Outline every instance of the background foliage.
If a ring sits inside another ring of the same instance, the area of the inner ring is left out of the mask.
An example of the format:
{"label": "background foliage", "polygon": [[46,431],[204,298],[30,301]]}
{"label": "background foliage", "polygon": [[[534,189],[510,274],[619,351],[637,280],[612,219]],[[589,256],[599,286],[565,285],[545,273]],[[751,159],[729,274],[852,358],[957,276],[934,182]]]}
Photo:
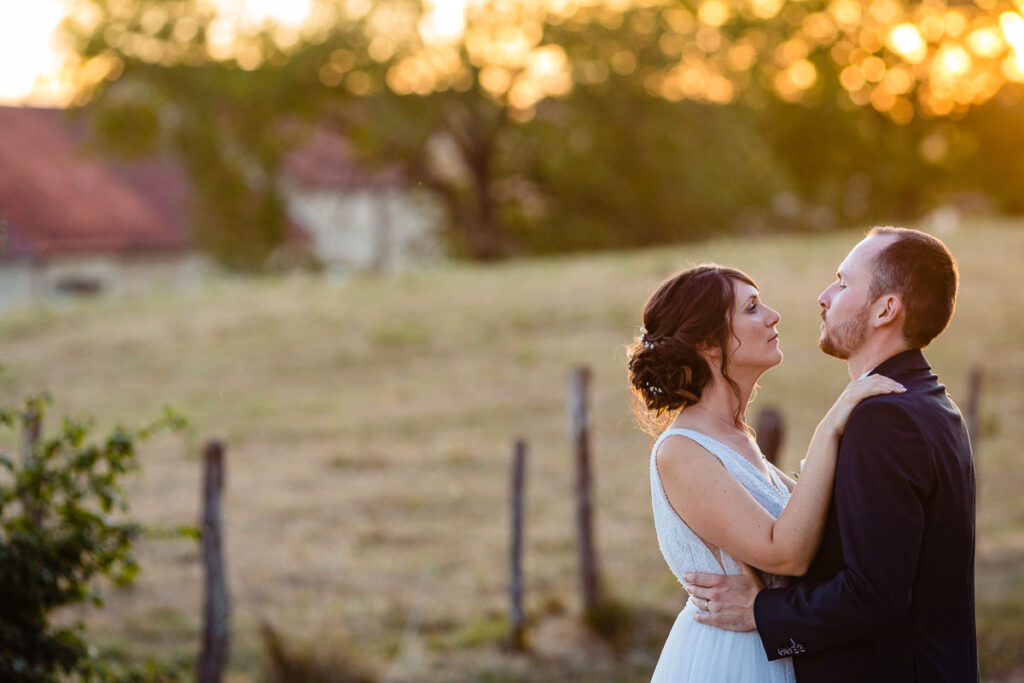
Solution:
{"label": "background foliage", "polygon": [[860,222],[902,222],[946,205],[962,210],[1020,212],[1024,167],[1019,131],[1024,122],[1024,19],[1008,1],[911,3],[894,0],[718,0],[617,3],[470,2],[460,33],[440,36],[431,26],[433,6],[409,0],[314,2],[309,21],[300,28],[232,23],[200,0],[80,0],[66,28],[81,74],[80,102],[93,119],[100,147],[123,154],[161,152],[179,157],[197,189],[193,225],[198,242],[230,268],[258,270],[288,233],[278,182],[282,155],[302,139],[306,127],[322,127],[350,139],[367,166],[402,170],[409,181],[430,190],[446,210],[451,253],[484,260],[512,254],[633,246],[697,239],[725,232],[832,229]]}

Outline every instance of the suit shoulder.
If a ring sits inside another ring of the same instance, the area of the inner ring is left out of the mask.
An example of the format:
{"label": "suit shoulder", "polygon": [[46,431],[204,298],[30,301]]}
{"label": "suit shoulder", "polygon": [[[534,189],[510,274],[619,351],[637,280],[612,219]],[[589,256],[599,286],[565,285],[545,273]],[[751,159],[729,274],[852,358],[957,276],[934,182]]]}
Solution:
{"label": "suit shoulder", "polygon": [[853,466],[876,466],[899,469],[907,479],[922,482],[929,480],[928,438],[914,418],[912,403],[905,400],[905,395],[884,395],[867,398],[852,411],[840,442],[841,468]]}
{"label": "suit shoulder", "polygon": [[890,394],[870,397],[864,400],[853,409],[844,430],[841,445],[844,451],[851,449],[862,449],[881,450],[896,449],[915,450],[927,442],[912,403],[905,394]]}
{"label": "suit shoulder", "polygon": [[913,408],[911,403],[912,397],[905,394],[884,394],[869,397],[863,400],[852,410],[847,423],[847,430],[863,426],[872,427],[882,424],[888,424],[912,426],[915,422],[912,416]]}

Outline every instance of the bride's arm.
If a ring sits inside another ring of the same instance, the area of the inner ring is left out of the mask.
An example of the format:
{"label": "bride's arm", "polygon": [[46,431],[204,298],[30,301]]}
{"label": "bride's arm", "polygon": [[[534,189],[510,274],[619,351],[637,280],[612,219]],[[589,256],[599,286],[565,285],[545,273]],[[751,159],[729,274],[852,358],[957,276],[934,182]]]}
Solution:
{"label": "bride's arm", "polygon": [[726,551],[733,557],[770,573],[786,575],[801,575],[806,571],[817,550],[823,531],[834,477],[838,442],[850,412],[859,401],[868,396],[902,390],[901,386],[885,377],[874,375],[851,383],[819,424],[808,448],[806,462],[788,503],[776,520],[726,470],[714,456],[693,441],[682,437],[669,437],[661,446],[656,461],[662,484],[671,505],[692,530],[705,541]]}

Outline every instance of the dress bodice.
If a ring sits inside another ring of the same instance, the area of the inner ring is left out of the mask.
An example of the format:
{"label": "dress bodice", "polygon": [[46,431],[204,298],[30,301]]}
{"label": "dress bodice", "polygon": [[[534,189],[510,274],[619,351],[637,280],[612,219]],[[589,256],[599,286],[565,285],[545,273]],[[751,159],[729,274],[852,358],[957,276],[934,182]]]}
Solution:
{"label": "dress bodice", "polygon": [[[696,442],[717,458],[731,475],[774,517],[778,517],[791,495],[775,468],[769,467],[771,482],[750,462],[732,448],[698,431],[681,428],[670,428],[661,434],[653,446],[650,467],[653,512],[659,546],[670,569],[682,584],[684,573],[692,571],[721,574],[740,574],[740,568],[727,552],[720,550],[721,564],[703,541],[689,528],[672,507],[663,489],[657,467],[657,451],[667,437],[674,435],[684,436]],[[761,572],[762,579],[767,587],[783,586],[786,579]]]}

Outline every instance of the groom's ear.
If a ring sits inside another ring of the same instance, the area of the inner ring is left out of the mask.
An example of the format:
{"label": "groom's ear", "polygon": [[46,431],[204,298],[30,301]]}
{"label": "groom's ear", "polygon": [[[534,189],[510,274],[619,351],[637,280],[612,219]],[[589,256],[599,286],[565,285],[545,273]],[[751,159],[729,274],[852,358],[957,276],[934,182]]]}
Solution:
{"label": "groom's ear", "polygon": [[903,312],[903,306],[901,298],[895,294],[888,294],[878,298],[873,308],[872,324],[876,327],[882,327],[899,322]]}

